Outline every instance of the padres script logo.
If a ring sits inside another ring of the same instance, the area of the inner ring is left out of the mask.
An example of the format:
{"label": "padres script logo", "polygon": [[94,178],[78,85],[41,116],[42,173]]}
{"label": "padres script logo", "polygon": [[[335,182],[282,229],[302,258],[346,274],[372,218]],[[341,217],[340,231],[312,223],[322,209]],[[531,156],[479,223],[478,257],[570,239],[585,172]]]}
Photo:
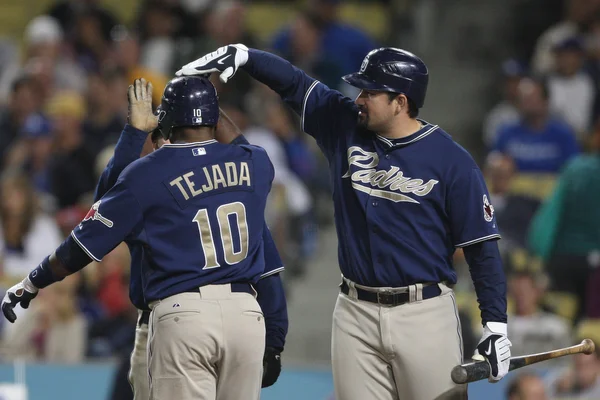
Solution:
{"label": "padres script logo", "polygon": [[[417,200],[405,195],[407,193],[411,193],[421,197],[427,195],[439,181],[431,179],[426,183],[420,179],[413,179],[409,177],[405,177],[402,171],[397,167],[393,166],[388,170],[378,170],[375,168],[379,162],[379,158],[376,152],[368,152],[357,146],[353,146],[348,149],[348,157],[349,169],[341,178],[350,177],[353,188],[372,196],[387,199],[396,202],[409,202],[419,204]],[[353,165],[359,167],[359,170],[352,173],[350,167]]]}

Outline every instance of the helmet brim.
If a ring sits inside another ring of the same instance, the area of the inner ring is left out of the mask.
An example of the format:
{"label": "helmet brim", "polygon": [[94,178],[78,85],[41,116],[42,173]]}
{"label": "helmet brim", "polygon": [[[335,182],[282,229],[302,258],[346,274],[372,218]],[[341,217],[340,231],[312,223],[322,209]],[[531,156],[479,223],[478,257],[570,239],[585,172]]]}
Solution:
{"label": "helmet brim", "polygon": [[347,83],[357,88],[361,89],[382,91],[391,92],[395,90],[379,83],[373,81],[367,78],[364,74],[360,72],[356,72],[343,76],[342,79]]}

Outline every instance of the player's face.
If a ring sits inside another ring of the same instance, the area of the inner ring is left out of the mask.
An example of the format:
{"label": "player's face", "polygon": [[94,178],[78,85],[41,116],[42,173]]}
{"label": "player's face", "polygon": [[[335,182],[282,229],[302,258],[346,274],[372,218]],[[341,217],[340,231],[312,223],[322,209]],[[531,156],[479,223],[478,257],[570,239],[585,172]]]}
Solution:
{"label": "player's face", "polygon": [[359,116],[359,125],[371,131],[375,132],[386,131],[391,122],[397,108],[397,105],[395,101],[391,101],[387,92],[367,90],[363,89],[355,101],[358,106],[360,111]]}

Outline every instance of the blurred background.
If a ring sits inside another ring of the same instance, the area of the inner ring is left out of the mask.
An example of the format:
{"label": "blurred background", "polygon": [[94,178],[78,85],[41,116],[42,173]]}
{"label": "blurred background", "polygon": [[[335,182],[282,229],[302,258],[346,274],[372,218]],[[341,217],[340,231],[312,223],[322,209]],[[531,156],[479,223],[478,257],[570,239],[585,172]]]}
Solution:
{"label": "blurred background", "polygon": [[[600,0],[397,0],[365,1],[307,0],[270,1],[184,0],[0,0],[0,291],[19,281],[63,240],[88,211],[98,176],[106,165],[127,116],[126,88],[138,76],[153,81],[155,106],[166,83],[180,66],[224,44],[240,43],[278,53],[323,82],[353,98],[357,93],[339,78],[358,69],[368,50],[384,45],[404,48],[419,55],[429,66],[431,79],[422,119],[441,126],[473,154],[485,174],[503,238],[500,244],[509,285],[509,335],[515,356],[574,344],[589,336],[600,345],[600,19]],[[299,131],[299,119],[270,92],[241,73],[226,87],[215,79],[222,105],[252,143],[265,147],[277,170],[267,218],[287,267],[284,278],[288,295],[290,330],[283,358],[284,371],[277,385],[263,391],[263,399],[333,399],[329,349],[331,317],[340,278],[327,167],[313,140]],[[10,400],[74,399],[107,400],[132,399],[124,374],[133,343],[136,314],[127,297],[129,250],[122,244],[101,262],[42,292],[27,313],[22,310],[15,326],[0,318],[0,398]],[[562,358],[512,373],[495,386],[482,381],[470,386],[471,399],[600,399],[600,354]],[[460,281],[455,288],[462,321],[465,355],[470,356],[482,331],[478,306],[467,266],[459,250],[454,258]]]}

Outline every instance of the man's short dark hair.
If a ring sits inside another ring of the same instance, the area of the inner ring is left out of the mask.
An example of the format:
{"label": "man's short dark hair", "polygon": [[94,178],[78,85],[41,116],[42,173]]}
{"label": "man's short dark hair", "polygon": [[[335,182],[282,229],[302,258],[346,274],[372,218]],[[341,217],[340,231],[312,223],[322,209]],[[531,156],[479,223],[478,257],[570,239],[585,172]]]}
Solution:
{"label": "man's short dark hair", "polygon": [[[409,117],[414,119],[418,116],[419,112],[419,110],[413,100],[407,97],[408,107],[408,113]],[[388,92],[389,100],[390,102],[394,100],[401,93],[392,92]]]}

